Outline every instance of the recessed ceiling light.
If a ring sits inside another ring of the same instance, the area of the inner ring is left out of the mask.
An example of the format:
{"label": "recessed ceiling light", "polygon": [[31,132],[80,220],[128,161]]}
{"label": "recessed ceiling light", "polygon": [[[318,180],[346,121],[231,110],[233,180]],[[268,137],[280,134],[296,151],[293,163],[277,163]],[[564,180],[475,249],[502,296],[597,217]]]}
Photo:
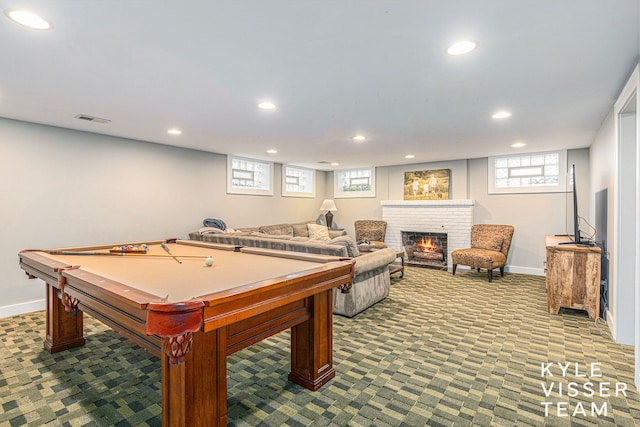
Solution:
{"label": "recessed ceiling light", "polygon": [[333,162],[332,161],[331,166],[338,166],[341,164],[337,162]]}
{"label": "recessed ceiling light", "polygon": [[269,101],[259,102],[258,106],[260,109],[271,110],[276,108],[276,105],[272,102]]}
{"label": "recessed ceiling light", "polygon": [[406,160],[407,159],[411,159],[415,158],[415,155],[411,154],[407,154],[409,155],[405,155]]}
{"label": "recessed ceiling light", "polygon": [[512,143],[511,147],[516,148],[521,148],[527,145],[525,144],[527,143],[521,142],[517,142],[513,144]]}
{"label": "recessed ceiling light", "polygon": [[51,24],[44,19],[38,15],[31,12],[25,10],[15,9],[5,9],[4,13],[8,18],[17,23],[32,29],[43,30],[48,30],[54,28]]}
{"label": "recessed ceiling light", "polygon": [[461,55],[469,53],[474,50],[478,46],[478,42],[468,40],[459,41],[454,43],[446,50],[449,55]]}
{"label": "recessed ceiling light", "polygon": [[495,113],[492,116],[493,119],[502,119],[507,118],[512,116],[512,113],[507,111],[499,111]]}
{"label": "recessed ceiling light", "polygon": [[352,137],[352,140],[357,141],[362,141],[366,140],[366,137],[362,135],[357,135]]}
{"label": "recessed ceiling light", "polygon": [[278,152],[278,151],[274,149],[270,149],[266,151],[269,154],[277,154]]}
{"label": "recessed ceiling light", "polygon": [[167,133],[173,135],[181,135],[182,133],[182,131],[178,129],[173,128],[168,130]]}

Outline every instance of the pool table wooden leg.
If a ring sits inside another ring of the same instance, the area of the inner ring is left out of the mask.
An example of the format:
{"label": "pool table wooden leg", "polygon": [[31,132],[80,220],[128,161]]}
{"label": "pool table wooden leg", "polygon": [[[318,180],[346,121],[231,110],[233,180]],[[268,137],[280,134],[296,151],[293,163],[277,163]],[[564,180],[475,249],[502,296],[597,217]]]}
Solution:
{"label": "pool table wooden leg", "polygon": [[83,312],[77,308],[71,311],[66,311],[59,296],[59,290],[53,285],[46,283],[46,309],[47,313],[46,320],[46,336],[44,342],[45,349],[51,353],[55,353],[76,347],[86,344],[83,335]]}
{"label": "pool table wooden leg", "polygon": [[[227,426],[226,333],[226,327],[206,333],[202,332],[193,333],[193,346],[183,363],[170,364],[169,357],[163,350],[162,359],[162,378],[163,426]],[[168,339],[163,339],[163,346],[168,344]]]}
{"label": "pool table wooden leg", "polygon": [[331,289],[312,296],[307,299],[311,316],[308,320],[291,328],[291,371],[288,376],[289,380],[306,388],[315,391],[335,376],[335,371],[332,364],[332,328],[333,290]]}

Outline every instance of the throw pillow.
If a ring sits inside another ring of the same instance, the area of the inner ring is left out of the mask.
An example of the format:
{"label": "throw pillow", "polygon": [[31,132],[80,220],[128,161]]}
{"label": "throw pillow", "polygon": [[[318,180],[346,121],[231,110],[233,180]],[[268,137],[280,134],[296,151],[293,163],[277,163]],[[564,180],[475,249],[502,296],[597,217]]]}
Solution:
{"label": "throw pillow", "polygon": [[327,227],[323,225],[315,224],[307,224],[310,239],[319,240],[330,240],[330,238]]}
{"label": "throw pillow", "polygon": [[356,257],[360,255],[360,250],[359,252],[358,246],[355,241],[350,235],[344,235],[331,239],[331,243],[344,242],[347,249],[348,257]]}
{"label": "throw pillow", "polygon": [[501,252],[503,240],[502,237],[492,236],[483,236],[479,238],[474,243],[474,247],[484,249]]}

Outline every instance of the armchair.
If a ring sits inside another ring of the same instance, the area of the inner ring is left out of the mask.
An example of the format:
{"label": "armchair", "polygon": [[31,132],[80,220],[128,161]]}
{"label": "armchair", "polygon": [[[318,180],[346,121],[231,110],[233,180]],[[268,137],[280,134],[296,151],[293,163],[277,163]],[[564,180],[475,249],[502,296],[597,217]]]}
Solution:
{"label": "armchair", "polygon": [[502,277],[504,274],[504,270],[514,231],[514,227],[507,225],[477,224],[472,226],[471,235],[471,248],[459,249],[452,252],[453,275],[455,275],[458,264],[470,266],[472,268],[477,268],[478,272],[482,268],[486,268],[488,272],[488,281],[492,282],[492,273],[493,269],[499,268]]}
{"label": "armchair", "polygon": [[369,242],[368,245],[361,245],[363,246],[367,246],[367,248],[363,248],[366,252],[366,249],[382,249],[388,247],[384,242],[386,235],[386,231],[387,225],[386,221],[378,220],[356,220],[354,224],[355,232],[355,238],[358,245],[365,240]]}

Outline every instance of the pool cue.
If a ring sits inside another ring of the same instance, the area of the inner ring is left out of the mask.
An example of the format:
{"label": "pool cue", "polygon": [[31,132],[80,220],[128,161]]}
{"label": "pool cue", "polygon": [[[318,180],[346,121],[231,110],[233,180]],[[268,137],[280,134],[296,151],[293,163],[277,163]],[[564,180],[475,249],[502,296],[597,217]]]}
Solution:
{"label": "pool cue", "polygon": [[[130,253],[118,252],[90,252],[68,251],[43,251],[39,251],[52,255],[85,256],[116,256],[139,257],[149,257],[172,258],[176,258],[172,255],[155,254],[128,252]],[[200,255],[179,255],[183,258],[187,258],[206,259],[208,256]]]}
{"label": "pool cue", "polygon": [[171,253],[169,249],[166,245],[165,243],[161,243],[161,247],[170,255],[180,264],[183,262],[181,261],[172,254]]}

